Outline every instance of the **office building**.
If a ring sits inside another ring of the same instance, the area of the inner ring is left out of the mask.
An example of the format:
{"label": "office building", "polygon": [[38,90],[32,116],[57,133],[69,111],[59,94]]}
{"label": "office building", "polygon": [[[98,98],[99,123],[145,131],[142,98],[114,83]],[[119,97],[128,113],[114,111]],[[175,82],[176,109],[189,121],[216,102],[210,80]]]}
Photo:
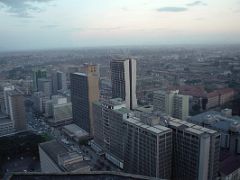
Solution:
{"label": "office building", "polygon": [[10,114],[9,103],[8,96],[9,94],[8,93],[16,88],[12,85],[8,85],[8,86],[3,87],[3,91],[4,101],[4,109],[3,107],[4,111],[2,112],[5,112],[8,116]]}
{"label": "office building", "polygon": [[48,117],[48,121],[51,126],[57,126],[71,123],[72,121],[72,103],[68,102],[66,97],[65,97],[58,95],[54,95],[56,96],[52,96],[52,99],[47,101],[46,103],[45,110],[45,116]]}
{"label": "office building", "polygon": [[174,91],[165,91],[161,90],[159,91],[155,91],[154,94],[153,102],[154,106],[154,111],[159,111],[165,114],[182,120],[186,120],[188,118],[189,114],[189,96],[177,94],[180,92],[178,90]]}
{"label": "office building", "polygon": [[128,117],[130,112],[131,111],[126,108],[125,102],[120,98],[117,98],[113,99],[107,100],[103,102],[95,102],[93,103],[94,137],[94,141],[105,153],[106,151],[106,158],[113,162],[116,165],[121,168],[123,168],[123,150],[124,152],[123,146],[124,142],[123,141],[123,119]]}
{"label": "office building", "polygon": [[69,139],[78,143],[82,141],[88,140],[89,138],[89,133],[88,133],[75,124],[70,124],[63,126],[62,131],[67,139]]}
{"label": "office building", "polygon": [[67,90],[67,77],[65,73],[60,71],[53,70],[52,75],[52,90],[53,94],[57,94],[59,90]]}
{"label": "office building", "polygon": [[100,76],[100,71],[99,73],[100,69],[99,71],[99,65],[93,64],[91,64],[85,63],[82,68],[83,73],[88,74],[86,75],[91,75],[89,74],[93,75]]}
{"label": "office building", "polygon": [[71,100],[72,104],[73,120],[75,124],[86,131],[92,136],[93,134],[93,125],[92,114],[93,116],[92,109],[92,104],[93,102],[98,100],[99,98],[99,77],[93,74],[75,73],[74,73],[70,75],[71,87]]}
{"label": "office building", "polygon": [[50,97],[51,97],[52,93],[52,81],[49,79],[41,78],[39,79],[38,80],[38,90],[39,92],[43,92],[44,95]]}
{"label": "office building", "polygon": [[90,171],[90,161],[85,157],[81,154],[75,151],[73,151],[69,149],[59,142],[58,143],[55,139],[50,141],[39,144],[39,151],[40,159],[41,171],[44,173],[51,173],[68,172],[75,173],[82,172],[86,172]]}
{"label": "office building", "polygon": [[143,122],[138,118],[134,117],[131,117],[124,119],[124,130],[125,140],[124,149],[125,147],[124,156],[124,171],[129,173],[145,175],[158,178],[171,179],[171,175],[172,171],[171,169],[172,165],[172,129],[153,123],[154,124],[149,124],[145,123],[150,120],[142,119],[146,122]]}
{"label": "office building", "polygon": [[34,92],[33,97],[33,104],[34,102],[33,106],[34,110],[40,113],[44,113],[46,109],[46,104],[50,99],[50,97],[45,95],[43,92]]}
{"label": "office building", "polygon": [[27,125],[25,111],[25,106],[24,101],[25,99],[23,95],[19,90],[15,89],[16,90],[9,91],[8,95],[9,105],[9,110],[10,114],[9,114],[11,119],[14,124],[14,127],[16,131],[23,131],[27,129]]}
{"label": "office building", "polygon": [[105,153],[105,157],[120,168],[129,173],[138,174],[162,178],[171,178],[171,164],[172,144],[171,129],[163,126],[159,125],[159,118],[155,119],[149,116],[142,116],[141,119],[134,117],[133,112],[126,108],[125,102],[121,98],[117,98],[99,102],[93,102],[94,136],[94,147]]}
{"label": "office building", "polygon": [[67,88],[67,78],[65,73],[60,71],[58,71],[57,74],[57,88],[58,86],[57,90],[66,90]]}
{"label": "office building", "polygon": [[47,74],[46,70],[43,69],[39,70],[41,69],[37,70],[34,70],[33,73],[33,89],[34,91],[38,91],[38,79],[43,78],[47,78]]}
{"label": "office building", "polygon": [[200,180],[214,180],[218,177],[219,164],[220,142],[220,135],[217,131],[209,129],[184,121],[169,117],[165,121],[168,127],[172,129],[173,135],[172,134],[173,140],[173,162],[172,160],[173,168],[172,179],[181,180],[191,179]]}
{"label": "office building", "polygon": [[125,101],[128,108],[133,109],[137,107],[136,90],[136,60],[132,59],[126,59],[124,60],[117,60],[111,61],[110,65],[111,71],[112,92],[112,98],[121,98]]}

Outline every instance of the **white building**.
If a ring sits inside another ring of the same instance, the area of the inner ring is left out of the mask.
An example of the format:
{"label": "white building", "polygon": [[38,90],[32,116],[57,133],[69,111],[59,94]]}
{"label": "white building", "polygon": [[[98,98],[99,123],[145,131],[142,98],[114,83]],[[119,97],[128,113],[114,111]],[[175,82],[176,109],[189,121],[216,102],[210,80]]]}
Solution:
{"label": "white building", "polygon": [[177,91],[165,91],[162,90],[154,92],[154,98],[153,102],[154,106],[154,111],[159,111],[175,118],[181,119],[182,120],[186,120],[189,115],[189,96],[177,94],[179,93],[178,89]]}
{"label": "white building", "polygon": [[136,60],[132,59],[125,59],[123,60],[117,60],[111,61],[110,65],[111,69],[112,92],[112,98],[121,98],[125,101],[128,108],[133,109],[137,107],[136,90]]}

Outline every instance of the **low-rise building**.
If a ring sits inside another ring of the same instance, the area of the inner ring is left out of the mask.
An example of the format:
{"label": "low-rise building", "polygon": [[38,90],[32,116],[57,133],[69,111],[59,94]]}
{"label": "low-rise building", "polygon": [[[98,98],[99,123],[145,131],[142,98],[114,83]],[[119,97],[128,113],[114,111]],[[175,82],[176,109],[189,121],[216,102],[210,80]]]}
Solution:
{"label": "low-rise building", "polygon": [[51,140],[53,141],[50,141],[39,144],[39,151],[40,159],[41,171],[44,173],[50,173],[69,172],[83,172],[90,171],[90,161],[81,154],[78,152],[72,151],[68,149],[63,145],[55,140]]}
{"label": "low-rise building", "polygon": [[221,133],[221,147],[224,148],[229,149],[231,152],[236,153],[240,153],[240,147],[238,142],[240,142],[240,117],[236,116],[237,117],[231,116],[227,111],[227,115],[225,111],[223,112],[212,111],[208,111],[194,116],[188,119],[188,121],[201,126],[213,129]]}
{"label": "low-rise building", "polygon": [[80,127],[75,124],[68,124],[70,125],[63,126],[62,130],[63,132],[68,138],[77,142],[81,142],[80,141],[89,139],[89,133],[88,133],[84,130],[80,128]]}

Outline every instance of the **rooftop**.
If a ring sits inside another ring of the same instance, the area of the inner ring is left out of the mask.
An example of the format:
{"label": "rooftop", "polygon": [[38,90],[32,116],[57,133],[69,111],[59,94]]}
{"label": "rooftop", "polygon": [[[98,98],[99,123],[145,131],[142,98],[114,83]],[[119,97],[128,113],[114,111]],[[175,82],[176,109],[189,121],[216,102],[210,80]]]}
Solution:
{"label": "rooftop", "polygon": [[54,179],[67,180],[65,179],[74,180],[90,180],[94,179],[109,180],[153,180],[160,180],[159,178],[149,177],[140,175],[136,175],[119,172],[107,171],[100,171],[94,172],[96,171],[90,171],[92,172],[76,173],[57,173],[53,174],[35,173],[13,173],[8,177],[5,179],[16,180],[24,180],[41,179],[50,180]]}
{"label": "rooftop", "polygon": [[210,129],[197,125],[193,124],[194,123],[189,123],[189,122],[173,118],[169,117],[168,120],[169,125],[177,127],[184,126],[188,132],[189,132],[200,135],[206,133],[210,134],[214,134],[218,132],[217,131]]}
{"label": "rooftop", "polygon": [[209,126],[217,130],[227,131],[229,130],[236,131],[240,132],[240,122],[239,117],[229,117],[225,115],[220,112],[214,111],[209,111],[193,116],[188,120],[191,122],[196,123],[202,125],[204,124]]}
{"label": "rooftop", "polygon": [[69,151],[66,148],[55,140],[53,140],[51,141],[46,142],[39,144],[39,145],[48,156],[57,164],[58,164],[58,155],[61,154],[67,153]]}
{"label": "rooftop", "polygon": [[162,133],[165,132],[170,131],[172,130],[168,128],[160,125],[156,125],[152,126],[146,124],[140,121],[141,120],[135,117],[129,117],[131,118],[123,119],[127,122],[134,125],[147,130],[152,132],[156,134]]}
{"label": "rooftop", "polygon": [[73,74],[81,76],[88,76],[84,73],[77,72],[73,73]]}
{"label": "rooftop", "polygon": [[[84,167],[89,166],[89,161],[85,161],[81,155],[72,151],[73,152],[67,151],[69,150],[55,140],[50,141],[39,144],[39,145],[42,149],[55,163],[57,165],[64,171],[68,171],[75,172]],[[59,164],[59,157],[63,157],[61,158],[66,161],[67,159],[68,158],[73,159],[71,158],[76,158],[77,155],[83,161],[78,161],[75,163],[64,165]]]}
{"label": "rooftop", "polygon": [[70,125],[66,125],[62,128],[65,129],[69,134],[73,134],[71,135],[78,137],[88,136],[89,134],[84,130],[75,124],[68,124]]}

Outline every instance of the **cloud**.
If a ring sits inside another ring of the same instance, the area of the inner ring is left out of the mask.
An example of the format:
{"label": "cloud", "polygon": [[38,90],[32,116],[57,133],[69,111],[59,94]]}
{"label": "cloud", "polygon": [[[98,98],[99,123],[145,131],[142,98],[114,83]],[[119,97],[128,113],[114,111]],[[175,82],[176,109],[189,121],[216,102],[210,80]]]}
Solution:
{"label": "cloud", "polygon": [[77,28],[74,28],[71,30],[76,31],[113,31],[121,29],[123,29],[123,27],[117,26],[115,27],[96,27],[82,28],[81,27]]}
{"label": "cloud", "polygon": [[40,12],[44,10],[39,7],[37,7],[37,4],[42,3],[46,3],[54,0],[0,0],[0,5],[4,5],[2,6],[4,7],[0,6],[0,9],[6,8],[6,12],[7,11],[13,16],[21,17],[26,18],[30,18],[32,17],[30,12],[32,11],[36,12]]}
{"label": "cloud", "polygon": [[183,12],[188,10],[188,8],[184,7],[161,7],[163,8],[158,8],[157,11],[160,12]]}
{"label": "cloud", "polygon": [[185,5],[190,6],[206,6],[207,4],[201,1],[195,1],[193,2]]}
{"label": "cloud", "polygon": [[121,10],[123,11],[127,11],[130,10],[126,7],[122,7]]}
{"label": "cloud", "polygon": [[59,25],[51,24],[53,25],[49,24],[51,25],[47,25],[41,26],[41,28],[46,29],[54,29],[59,27]]}

